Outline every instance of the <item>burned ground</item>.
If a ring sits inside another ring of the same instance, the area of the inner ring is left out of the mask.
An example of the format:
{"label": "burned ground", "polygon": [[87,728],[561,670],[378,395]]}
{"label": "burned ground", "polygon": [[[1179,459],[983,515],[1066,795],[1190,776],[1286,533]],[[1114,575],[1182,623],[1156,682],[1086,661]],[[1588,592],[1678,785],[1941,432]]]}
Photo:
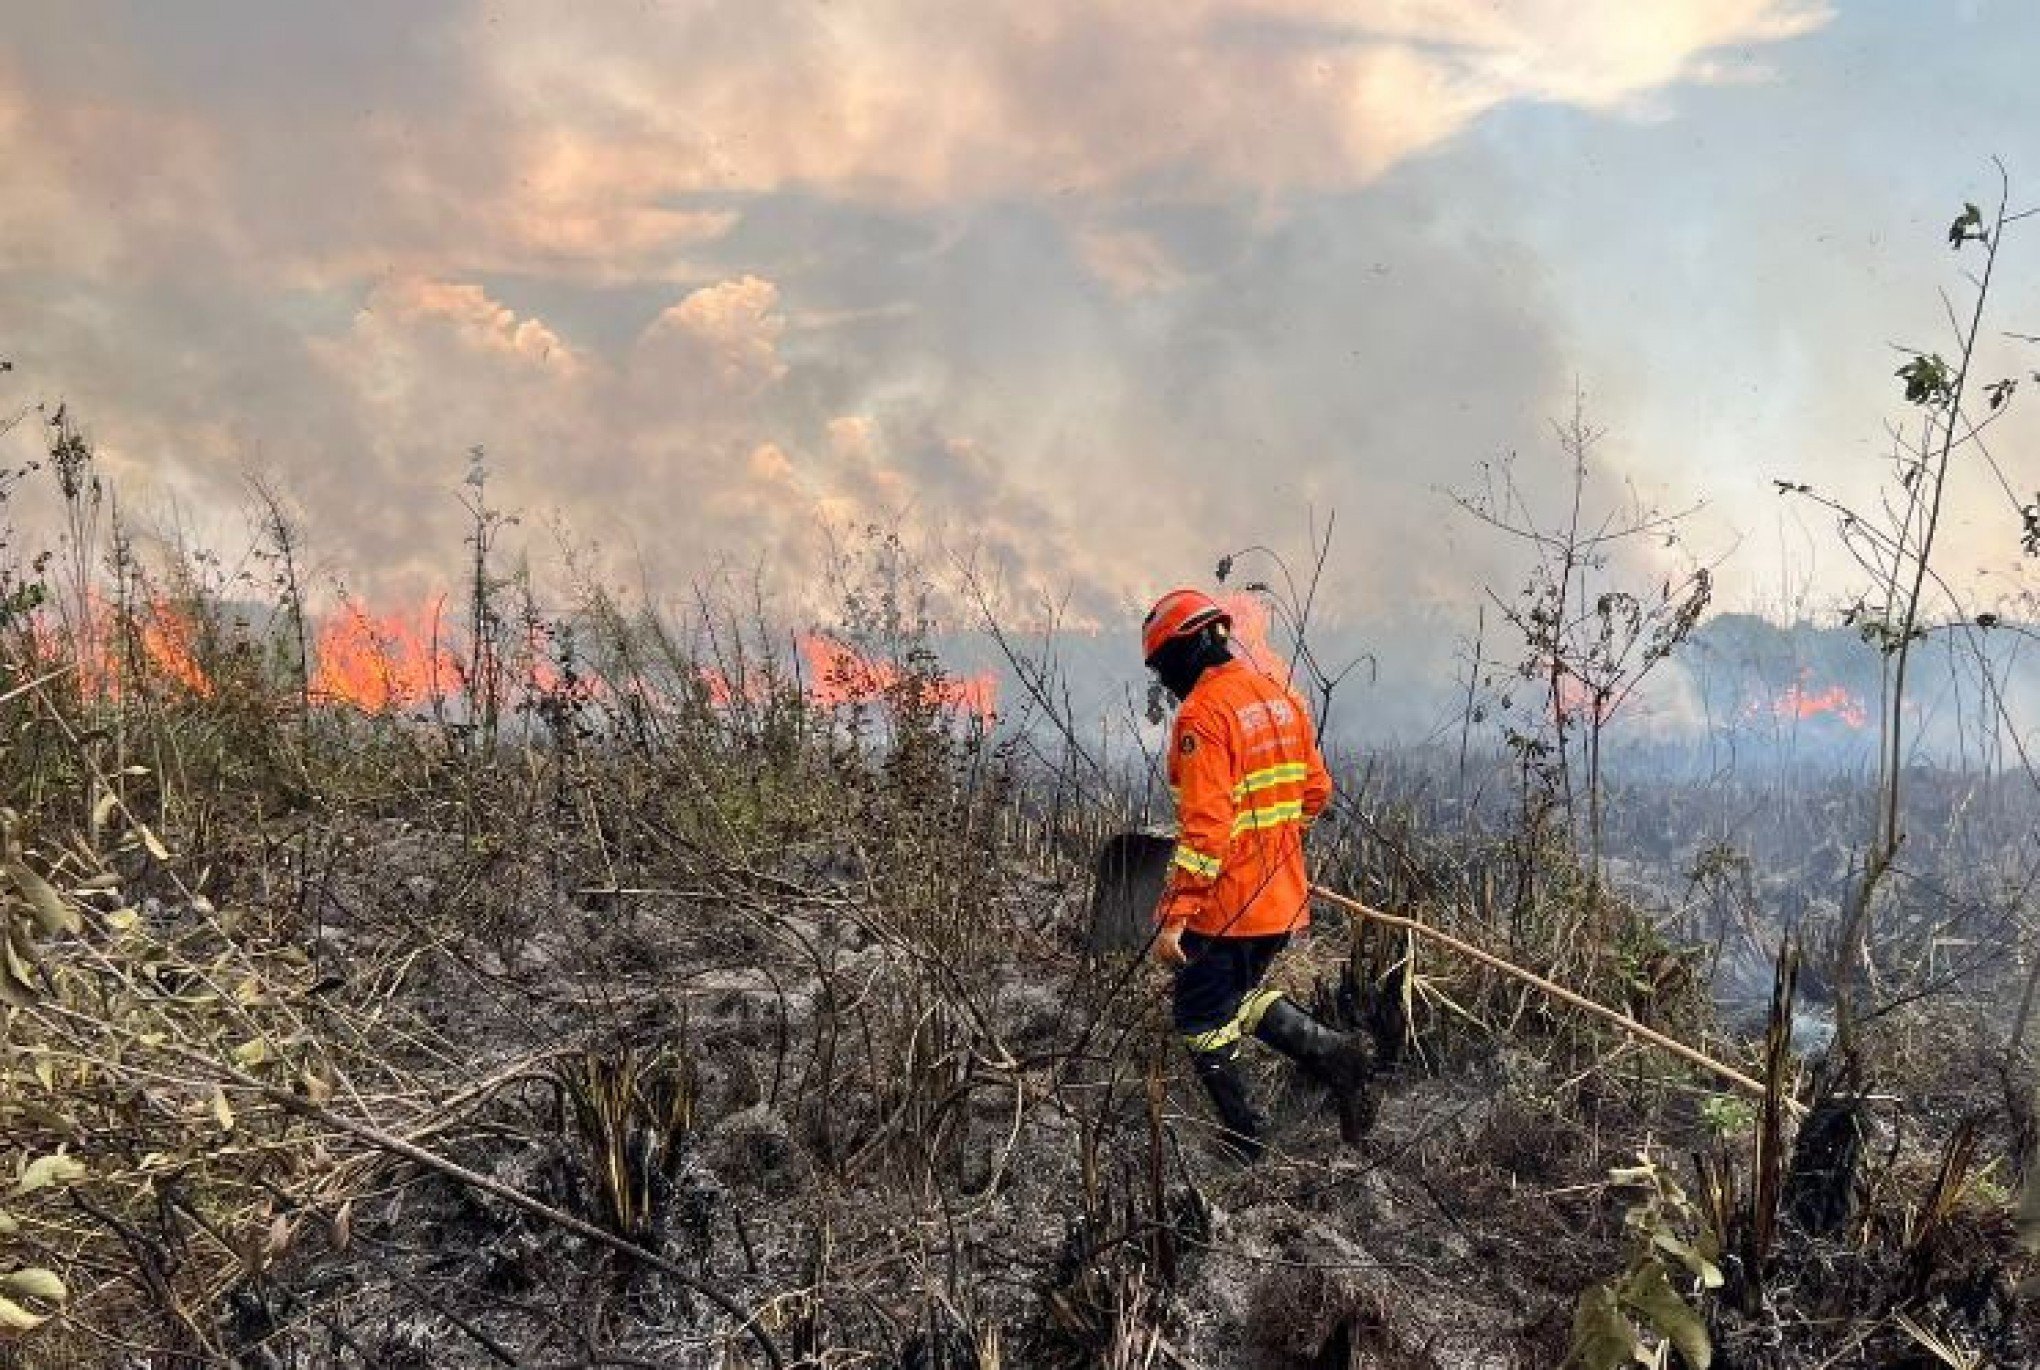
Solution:
{"label": "burned ground", "polygon": [[[1,1104],[16,1179],[0,1222],[0,1284],[20,1366],[1212,1366],[1599,1366],[1643,1353],[1735,1367],[2030,1363],[2032,1316],[2020,1206],[2034,1139],[2029,1065],[2003,1044],[2021,981],[2016,902],[1957,825],[1922,821],[1918,879],[1893,888],[1866,1071],[1823,1071],[1823,929],[1833,926],[1826,814],[1851,810],[1844,776],[1808,804],[1668,782],[1617,792],[1599,871],[1555,827],[1460,803],[1421,754],[1370,758],[1312,840],[1323,882],[1502,955],[1775,1086],[1767,1105],[1496,972],[1329,907],[1277,964],[1277,983],[1375,1046],[1380,1122],[1363,1146],[1343,1146],[1322,1097],[1257,1054],[1254,1084],[1273,1112],[1270,1156],[1249,1170],[1228,1162],[1166,1019],[1163,973],[1093,924],[1092,860],[1110,835],[1156,819],[1142,767],[1091,755],[1068,730],[981,727],[910,637],[865,695],[822,700],[759,639],[706,631],[686,650],[660,625],[594,607],[549,634],[551,664],[487,654],[500,711],[368,713],[318,703],[234,650],[171,679],[145,660],[117,694],[25,667],[5,710],[8,1062]],[[1805,829],[1767,834],[1808,859],[1765,863],[1727,841],[1712,816],[1754,803]],[[1772,1009],[1772,957],[1791,931],[1805,944],[1800,996]],[[1968,794],[1936,780],[1917,792],[1955,814]],[[2014,797],[1997,796],[1991,832],[2016,828]]]}
{"label": "burned ground", "polygon": [[[1274,1112],[1271,1156],[1249,1171],[1226,1162],[1164,1019],[1159,974],[1130,953],[1089,953],[1081,839],[1015,835],[1016,789],[950,737],[914,789],[897,749],[701,754],[688,785],[666,755],[583,746],[502,765],[412,754],[417,790],[382,806],[307,807],[248,826],[215,822],[204,897],[180,901],[172,868],[134,841],[105,855],[154,940],[104,945],[169,962],[200,928],[210,956],[296,954],[242,999],[290,1001],[293,1027],[221,1089],[234,1118],[190,1119],[207,1094],[49,1116],[31,1155],[62,1148],[91,1167],[70,1210],[32,1208],[23,1246],[42,1264],[69,1260],[70,1311],[22,1347],[23,1364],[710,1365],[761,1363],[765,1341],[788,1363],[855,1365],[1541,1366],[1565,1359],[1582,1291],[1620,1276],[1632,1257],[1631,1190],[1609,1178],[1644,1153],[1674,1172],[1711,1153],[1745,1170],[1752,1111],[1694,1075],[1464,966],[1326,917],[1281,962],[1277,979],[1326,1013],[1380,1036],[1382,1121],[1364,1148],[1345,1149],[1319,1098],[1262,1059],[1256,1077]],[[2024,1364],[2030,1333],[2010,1204],[2031,1118],[1990,1043],[2002,1025],[1955,1011],[1931,997],[1890,1024],[1883,1095],[1870,1102],[1844,1230],[1815,1238],[1785,1222],[1760,1299],[1710,1303],[1717,1365],[1812,1365],[1835,1350],[1834,1317],[1861,1331],[1857,1364],[1899,1364],[1906,1319],[1998,1365]],[[1640,948],[1687,960],[1633,903],[1553,883],[1516,926],[1518,954],[1583,985],[1621,973],[1616,1002],[1746,1062],[1691,977],[1653,975]],[[1375,870],[1362,892],[1416,902],[1465,933],[1507,941],[1510,914],[1455,900],[1475,862],[1378,827],[1327,851],[1327,866]],[[50,1003],[73,1002],[106,973],[81,959],[103,925],[44,947]],[[332,1125],[353,1118],[544,1206],[542,1213]],[[179,1115],[187,1144],[152,1165],[143,1157],[150,1104]],[[690,1282],[561,1227],[562,1213],[660,1256]],[[28,852],[62,880],[85,869],[48,824]],[[243,1085],[323,1078],[309,1115]],[[120,1034],[111,1024],[28,1045],[54,1058]],[[1945,1148],[1972,1113],[1970,1153],[1948,1181]]]}

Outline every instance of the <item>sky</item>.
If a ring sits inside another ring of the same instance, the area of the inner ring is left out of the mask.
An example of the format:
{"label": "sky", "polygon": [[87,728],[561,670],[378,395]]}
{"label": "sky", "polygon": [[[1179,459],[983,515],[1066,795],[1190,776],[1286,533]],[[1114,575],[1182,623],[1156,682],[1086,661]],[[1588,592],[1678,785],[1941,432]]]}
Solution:
{"label": "sky", "polygon": [[[1013,6],[917,0],[768,0],[658,4],[0,0],[0,353],[3,402],[70,406],[140,525],[243,544],[251,476],[284,493],[322,581],[392,600],[459,583],[469,450],[486,450],[489,499],[521,518],[507,543],[551,575],[572,564],[663,598],[713,574],[758,575],[795,605],[826,600],[828,556],[876,527],[896,530],[947,583],[968,565],[1016,620],[1056,603],[1077,623],[1119,625],[1170,585],[1208,582],[1218,555],[1258,543],[1298,556],[1335,514],[1323,609],[1343,622],[1459,620],[1517,571],[1515,546],[1460,513],[1451,498],[1507,453],[1541,499],[1561,469],[1551,425],[1583,403],[1607,480],[1666,510],[1698,506],[1679,549],[1639,549],[1634,570],[1650,580],[1692,557],[1716,567],[1722,607],[1830,615],[1858,582],[1824,515],[1777,496],[1774,478],[1871,499],[1899,402],[1896,346],[1948,347],[1942,301],[1967,291],[1945,230],[1965,200],[1996,203],[1995,155],[2040,203],[2040,9],[2025,3],[1902,4],[1847,0],[1040,0]],[[1949,567],[1979,608],[2025,593],[2014,500],[1973,461],[1951,492]],[[2004,375],[2040,370],[2040,352],[1996,333],[2040,330],[2040,219],[2007,243],[1988,365]],[[2015,409],[1992,448],[2015,491],[2040,487],[2028,419]],[[31,422],[6,440],[19,458],[39,439]]]}

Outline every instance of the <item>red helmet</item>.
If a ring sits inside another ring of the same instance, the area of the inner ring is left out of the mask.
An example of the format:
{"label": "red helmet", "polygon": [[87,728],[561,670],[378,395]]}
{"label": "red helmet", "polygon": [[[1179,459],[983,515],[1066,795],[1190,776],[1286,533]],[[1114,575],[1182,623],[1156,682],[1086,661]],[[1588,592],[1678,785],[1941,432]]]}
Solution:
{"label": "red helmet", "polygon": [[1198,590],[1185,588],[1170,592],[1157,601],[1144,620],[1142,632],[1143,661],[1151,662],[1166,643],[1196,634],[1216,622],[1231,627],[1232,616],[1212,597]]}

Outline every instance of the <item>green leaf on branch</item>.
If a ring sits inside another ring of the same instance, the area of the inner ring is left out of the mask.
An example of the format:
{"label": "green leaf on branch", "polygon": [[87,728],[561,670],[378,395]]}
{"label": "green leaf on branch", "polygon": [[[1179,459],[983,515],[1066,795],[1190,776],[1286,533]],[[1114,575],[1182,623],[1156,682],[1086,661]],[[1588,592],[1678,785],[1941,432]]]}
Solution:
{"label": "green leaf on branch", "polygon": [[1952,399],[1955,381],[1954,369],[1938,354],[1918,354],[1893,373],[1904,382],[1904,397],[1910,403],[1930,407],[1944,406]]}
{"label": "green leaf on branch", "polygon": [[1983,223],[1981,210],[1976,204],[1965,202],[1963,212],[1951,223],[1948,233],[1948,240],[1951,248],[1959,250],[1965,242],[1985,240],[1987,236]]}

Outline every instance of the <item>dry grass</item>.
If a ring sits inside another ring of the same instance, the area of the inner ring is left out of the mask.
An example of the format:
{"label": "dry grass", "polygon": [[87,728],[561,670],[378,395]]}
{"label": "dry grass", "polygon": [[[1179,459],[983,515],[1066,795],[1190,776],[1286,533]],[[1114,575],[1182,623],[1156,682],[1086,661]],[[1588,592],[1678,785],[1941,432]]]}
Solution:
{"label": "dry grass", "polygon": [[[96,686],[34,613],[2,621],[0,797],[19,816],[4,854],[19,957],[0,1107],[12,1173],[51,1181],[1,1200],[0,1268],[54,1271],[64,1298],[21,1297],[44,1325],[8,1349],[20,1365],[165,1365],[821,1365],[1550,1365],[1563,1356],[1574,1299],[1624,1259],[1623,1204],[1606,1177],[1647,1144],[1669,1165],[1720,1147],[1724,1174],[1744,1176],[1752,1119],[1721,1112],[1707,1084],[1488,973],[1325,917],[1282,963],[1282,984],[1402,1048],[1379,1135],[1366,1152],[1343,1151],[1316,1098],[1263,1071],[1276,1117],[1272,1158],[1251,1173],[1223,1166],[1165,1023],[1153,968],[1083,954],[1081,865],[1095,838],[1140,806],[1113,759],[1082,767],[1048,741],[987,734],[959,710],[890,563],[842,628],[894,669],[867,698],[823,705],[757,615],[711,604],[685,630],[592,594],[551,620],[497,585],[500,643],[462,655],[500,711],[486,727],[449,696],[392,717],[315,701],[258,611],[186,566],[167,600],[129,563],[103,640],[134,642],[169,603],[194,627],[184,665],[134,652]],[[1889,1020],[1887,1108],[1859,1222],[1835,1238],[1784,1232],[1761,1313],[1709,1308],[1723,1350],[1808,1344],[1837,1316],[1873,1320],[1856,1363],[1924,1333],[2004,1360],[2031,1314],[1983,1272],[2014,1268],[2011,1077],[1981,1065],[1950,1073],[1944,998]],[[1701,958],[1581,864],[1547,826],[1495,831],[1427,822],[1364,775],[1346,778],[1352,819],[1318,853],[1331,883],[1433,922],[1725,1055],[1745,1050],[1712,1021]],[[1948,1151],[1953,1114],[1990,1105],[1962,1156]]]}

